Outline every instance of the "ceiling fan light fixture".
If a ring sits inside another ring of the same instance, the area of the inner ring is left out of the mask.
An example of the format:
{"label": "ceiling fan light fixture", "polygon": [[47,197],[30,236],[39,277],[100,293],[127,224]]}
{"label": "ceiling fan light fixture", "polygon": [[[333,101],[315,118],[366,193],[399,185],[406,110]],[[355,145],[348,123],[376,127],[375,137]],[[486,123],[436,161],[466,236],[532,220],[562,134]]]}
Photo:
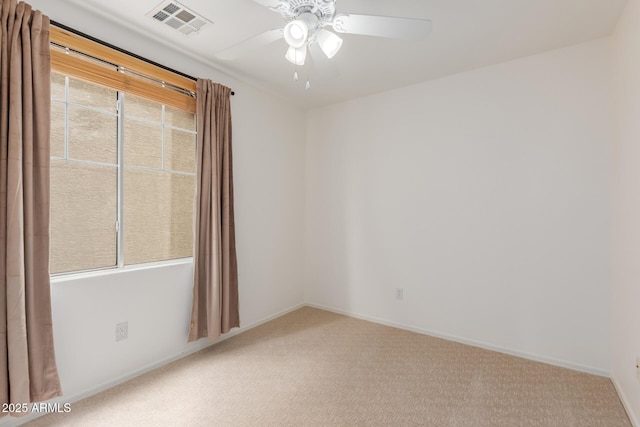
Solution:
{"label": "ceiling fan light fixture", "polygon": [[285,26],[284,31],[284,37],[289,46],[293,48],[301,48],[307,41],[309,33],[309,26],[305,21],[301,20],[295,20],[290,22]]}
{"label": "ceiling fan light fixture", "polygon": [[304,65],[307,53],[307,47],[308,46],[304,45],[299,48],[289,47],[285,57],[288,61],[296,65],[300,66]]}
{"label": "ceiling fan light fixture", "polygon": [[324,29],[320,29],[316,34],[316,38],[319,44],[321,49],[326,56],[330,59],[334,57],[338,52],[342,45],[343,41],[340,37],[333,33]]}

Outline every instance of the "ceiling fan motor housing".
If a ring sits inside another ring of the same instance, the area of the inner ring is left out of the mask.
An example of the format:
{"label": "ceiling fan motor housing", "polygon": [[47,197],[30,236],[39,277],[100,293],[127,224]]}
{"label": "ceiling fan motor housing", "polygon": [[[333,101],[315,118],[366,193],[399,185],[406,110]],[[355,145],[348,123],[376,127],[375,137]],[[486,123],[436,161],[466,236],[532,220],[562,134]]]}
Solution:
{"label": "ceiling fan motor housing", "polygon": [[300,18],[300,16],[306,13],[310,13],[316,16],[321,24],[322,25],[331,23],[336,13],[335,0],[287,0],[282,3],[288,3],[288,8],[283,8],[277,10],[286,21],[292,21]]}

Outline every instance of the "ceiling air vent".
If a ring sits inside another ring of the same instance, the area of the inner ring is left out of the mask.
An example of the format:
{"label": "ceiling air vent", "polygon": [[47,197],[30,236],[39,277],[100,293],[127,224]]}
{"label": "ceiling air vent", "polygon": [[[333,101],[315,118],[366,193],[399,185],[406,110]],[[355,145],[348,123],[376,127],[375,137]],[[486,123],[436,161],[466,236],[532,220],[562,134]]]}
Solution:
{"label": "ceiling air vent", "polygon": [[169,0],[160,4],[146,14],[156,21],[172,28],[186,35],[189,35],[198,32],[213,22],[209,20],[178,2]]}

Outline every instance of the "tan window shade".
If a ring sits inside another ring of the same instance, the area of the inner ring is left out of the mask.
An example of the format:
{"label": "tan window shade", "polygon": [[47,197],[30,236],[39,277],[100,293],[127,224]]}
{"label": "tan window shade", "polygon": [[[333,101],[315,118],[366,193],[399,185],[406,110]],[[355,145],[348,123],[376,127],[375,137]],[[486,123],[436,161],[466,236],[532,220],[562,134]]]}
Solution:
{"label": "tan window shade", "polygon": [[[51,60],[52,70],[63,74],[81,79],[117,90],[129,93],[195,114],[196,110],[196,100],[192,95],[183,93],[180,90],[195,94],[197,84],[192,80],[108,47],[82,37],[60,28],[52,26],[50,30],[51,42],[55,45],[68,48],[70,52],[77,52],[82,55],[74,55],[60,48],[51,49]],[[166,83],[164,88],[160,82]]]}

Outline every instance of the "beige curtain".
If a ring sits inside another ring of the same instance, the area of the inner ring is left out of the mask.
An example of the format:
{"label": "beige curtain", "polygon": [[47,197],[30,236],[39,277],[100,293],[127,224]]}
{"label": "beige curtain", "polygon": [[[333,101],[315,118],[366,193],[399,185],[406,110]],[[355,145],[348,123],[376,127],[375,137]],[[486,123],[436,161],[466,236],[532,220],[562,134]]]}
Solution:
{"label": "beige curtain", "polygon": [[49,229],[50,193],[49,184],[50,72],[49,19],[25,3],[16,4],[15,0],[0,0],[0,207],[0,340],[0,403],[26,403],[46,400],[62,394],[54,356],[50,295],[49,262]]}
{"label": "beige curtain", "polygon": [[195,219],[194,232],[194,280],[192,314],[189,341],[194,341],[203,337],[213,339],[239,325],[237,264],[236,259],[233,191],[231,110],[230,103],[231,89],[204,79],[198,79],[197,84],[197,177],[194,215]]}

